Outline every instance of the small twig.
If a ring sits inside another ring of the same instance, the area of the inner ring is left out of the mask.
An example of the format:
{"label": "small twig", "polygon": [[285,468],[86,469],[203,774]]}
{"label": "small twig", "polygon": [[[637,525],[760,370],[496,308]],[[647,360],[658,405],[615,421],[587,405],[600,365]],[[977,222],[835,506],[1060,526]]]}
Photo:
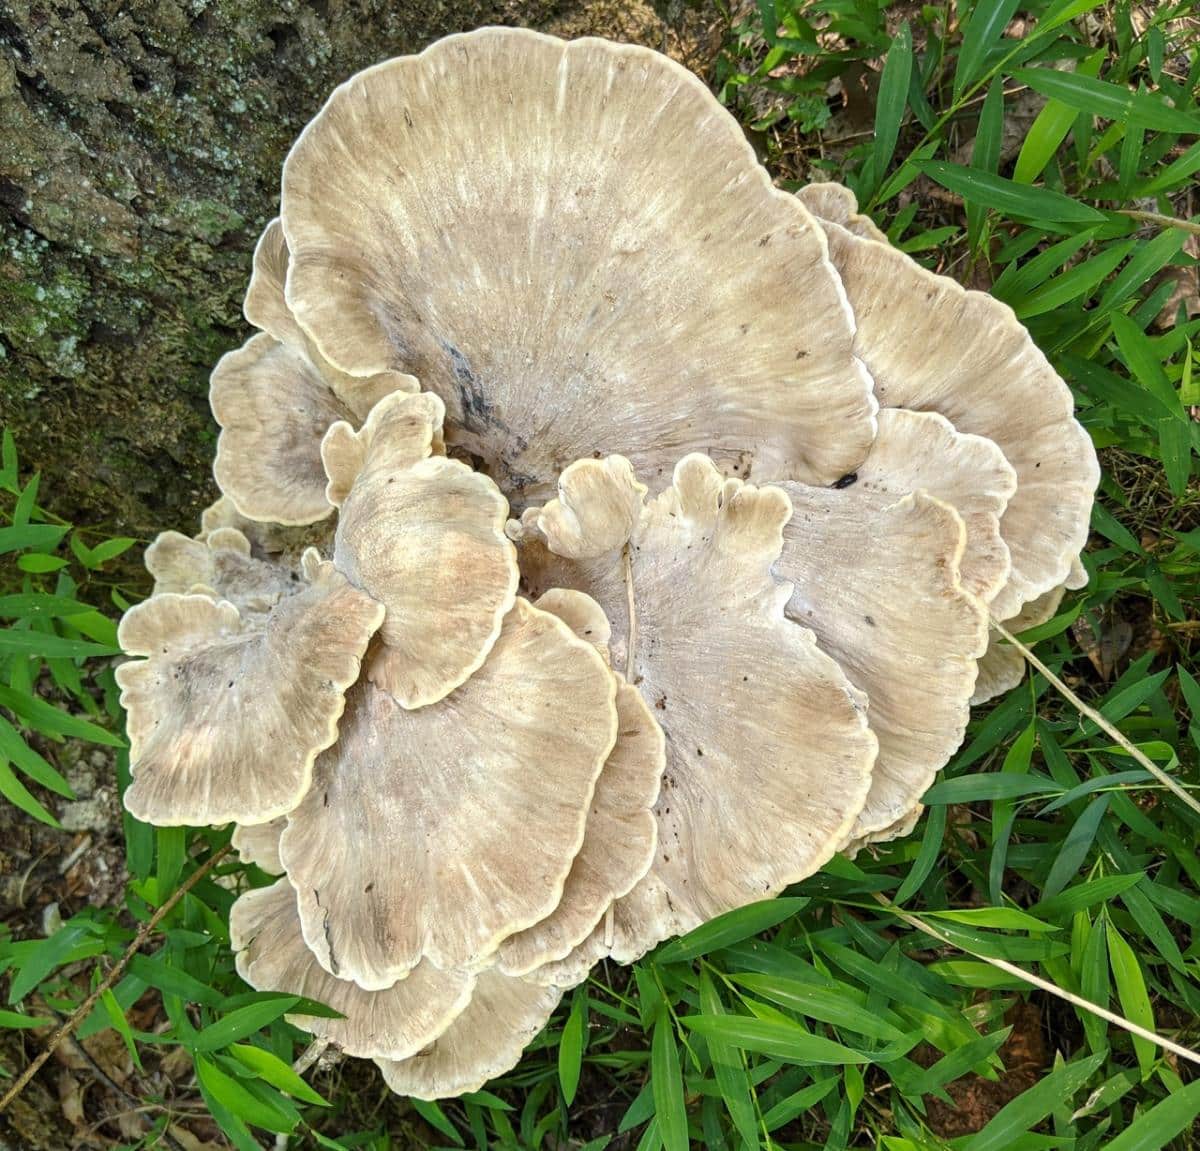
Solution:
{"label": "small twig", "polygon": [[138,930],[132,942],[107,975],[55,1033],[47,1045],[21,1074],[0,1101],[0,1113],[10,1105],[63,1041],[70,1036],[90,1013],[103,994],[116,984],[127,966],[159,924],[188,892],[231,850],[227,844],[219,849],[184,882],[152,915]]}
{"label": "small twig", "polygon": [[1200,1054],[1141,1026],[1095,1003],[1064,989],[1005,960],[991,957],[966,949],[913,915],[896,906],[877,891],[872,897],[883,907],[909,925],[945,945],[961,951],[1073,1005],[1089,1012],[1130,1033],[1195,1064],[1200,1065]]}
{"label": "small twig", "polygon": [[1162,228],[1172,227],[1177,228],[1195,235],[1200,235],[1200,223],[1156,213],[1133,209],[1117,209],[1118,213],[1146,223],[1152,223]]}
{"label": "small twig", "polygon": [[320,1037],[313,1040],[292,1065],[294,1072],[298,1075],[302,1075],[318,1061],[330,1044],[329,1038]]}
{"label": "small twig", "polygon": [[1098,711],[1083,701],[1025,645],[1018,640],[1000,623],[993,619],[990,624],[1003,638],[1017,649],[1029,663],[1047,679],[1080,713],[1093,722],[1140,764],[1189,807],[1200,814],[1200,803],[1177,780],[1159,767]]}

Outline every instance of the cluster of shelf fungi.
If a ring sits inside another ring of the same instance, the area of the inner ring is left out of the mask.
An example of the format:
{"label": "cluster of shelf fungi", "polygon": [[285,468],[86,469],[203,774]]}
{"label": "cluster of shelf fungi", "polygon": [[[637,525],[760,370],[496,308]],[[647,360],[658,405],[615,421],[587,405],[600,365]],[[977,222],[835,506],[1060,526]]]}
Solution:
{"label": "cluster of shelf fungi", "polygon": [[284,165],[280,214],[258,243],[244,314],[259,332],[215,367],[210,401],[221,431],[214,471],[223,493],[195,538],[167,531],[146,552],[156,591],[123,618],[120,679],[133,749],[128,810],[154,825],[235,825],[234,846],[276,882],[240,895],[230,921],[239,970],[249,985],[321,1000],[342,1016],[294,1020],[351,1055],[374,1059],[395,1092],[430,1099],[470,1092],[513,1066],[564,994],[603,959],[624,963],[720,914],[776,894],[840,853],[911,832],[924,792],[961,742],[971,706],[1010,688],[1023,674],[1019,653],[989,640],[989,615],[1016,632],[1052,616],[1066,588],[1078,586],[1098,463],[1064,385],[1006,306],[926,270],[889,244],[840,185],[776,190],[733,120],[694,76],[653,51],[598,40],[560,41],[527,31],[483,29],[367,70],[340,87],[300,137]]}

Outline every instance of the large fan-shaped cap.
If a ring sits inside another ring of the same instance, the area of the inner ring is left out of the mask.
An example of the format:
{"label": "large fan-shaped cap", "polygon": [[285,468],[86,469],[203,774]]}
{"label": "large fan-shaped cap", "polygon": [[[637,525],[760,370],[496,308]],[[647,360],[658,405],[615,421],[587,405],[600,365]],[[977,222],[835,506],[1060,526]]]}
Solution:
{"label": "large fan-shaped cap", "polygon": [[251,542],[237,528],[223,527],[207,533],[205,540],[197,540],[173,531],[163,532],[147,547],[144,557],[145,567],[155,579],[154,594],[198,592],[231,602],[243,613],[265,612],[301,587],[287,568],[252,557]]}
{"label": "large fan-shaped cap", "polygon": [[961,519],[950,506],[920,491],[900,499],[855,485],[839,491],[784,484],[796,511],[784,530],[784,545],[777,571],[795,585],[786,609],[789,617],[812,628],[822,649],[835,659],[853,684],[868,694],[870,726],[880,742],[868,800],[847,837],[855,840],[887,827],[909,811],[962,742],[979,659],[987,643],[987,613],[981,601],[963,589],[958,569],[967,536]]}
{"label": "large fan-shaped cap", "polygon": [[[655,851],[657,823],[653,813],[665,764],[665,736],[644,698],[616,672],[618,684],[616,702],[619,729],[616,742],[600,774],[586,822],[584,840],[568,876],[561,901],[549,917],[503,941],[496,957],[497,967],[506,974],[523,975],[544,964],[564,958],[585,939],[614,899],[626,894],[650,867]],[[607,661],[608,625],[598,604],[579,592],[556,589],[540,597],[537,606],[558,616],[581,638],[594,644]]]}
{"label": "large fan-shaped cap", "polygon": [[[1012,618],[1025,604],[1065,581],[1087,539],[1092,501],[1101,473],[1090,437],[1074,418],[1073,396],[1009,308],[991,296],[965,289],[951,279],[931,273],[897,249],[827,218],[824,222],[832,258],[841,275],[858,324],[854,345],[874,378],[881,405],[935,411],[947,417],[957,430],[993,439],[1017,473],[1018,487],[1003,516],[1000,528],[1013,560],[1009,581],[990,605],[998,619]],[[822,211],[818,198],[812,193],[805,199],[814,210]]]}
{"label": "large fan-shaped cap", "polygon": [[288,1016],[301,1028],[329,1040],[351,1056],[403,1059],[416,1054],[443,1033],[468,1005],[475,982],[473,974],[440,970],[427,962],[419,964],[407,977],[385,990],[367,991],[350,981],[338,979],[325,971],[305,944],[301,929],[295,890],[285,877],[271,886],[247,892],[234,903],[230,915],[230,936],[239,975],[255,989],[300,995],[331,1007],[345,1016],[341,1020],[301,1015]]}
{"label": "large fan-shaped cap", "polygon": [[700,449],[737,474],[831,483],[862,460],[873,434],[871,384],[851,354],[853,322],[815,221],[797,199],[774,189],[736,122],[694,75],[650,49],[593,39],[565,42],[525,30],[491,28],[440,40],[419,56],[398,58],[360,73],[338,89],[300,138],[285,163],[281,214],[291,256],[286,295],[297,320],[331,362],[357,376],[394,368],[412,373],[447,403],[447,441],[477,455],[515,505],[552,498],[556,476],[574,459],[620,451],[648,483],[662,486],[675,459]]}
{"label": "large fan-shaped cap", "polygon": [[159,826],[266,822],[292,809],[308,788],[315,756],[334,741],[346,690],[357,678],[366,645],[382,620],[383,607],[310,552],[308,587],[283,600],[264,618],[244,619],[232,604],[202,595],[159,594],[129,610],[121,622],[118,639],[127,654],[148,658],[120,666],[116,673],[127,715],[133,781],[124,798],[133,816]]}
{"label": "large fan-shaped cap", "polygon": [[322,446],[330,499],[341,507],[333,555],[338,568],[387,607],[380,645],[368,664],[368,677],[406,707],[418,707],[438,701],[472,675],[485,660],[516,597],[518,573],[514,547],[504,532],[508,505],[494,482],[459,461],[432,455],[442,425],[443,403],[431,393],[408,395],[396,393],[377,404],[359,433],[343,422],[332,426]]}
{"label": "large fan-shaped cap", "polygon": [[649,873],[616,905],[610,951],[618,960],[631,961],[658,941],[731,909],[769,896],[818,869],[832,854],[853,825],[867,794],[877,744],[866,723],[865,700],[814,641],[813,632],[785,618],[784,608],[792,589],[772,574],[792,506],[783,491],[724,479],[709,459],[690,455],[675,468],[673,486],[647,505],[625,549],[580,562],[557,557],[534,538],[526,536],[519,551],[530,586],[573,586],[600,601],[613,625],[613,661],[641,691],[667,736],[667,764],[656,810],[659,848]]}
{"label": "large fan-shaped cap", "polygon": [[515,1067],[528,1043],[544,1028],[562,997],[562,990],[486,970],[480,974],[469,1005],[428,1049],[403,1061],[376,1059],[387,1085],[397,1094],[427,1100],[454,1097],[481,1089],[485,1083]]}
{"label": "large fan-shaped cap", "polygon": [[615,681],[599,655],[558,619],[518,599],[487,661],[468,681],[439,704],[408,711],[368,682],[352,690],[337,745],[318,760],[313,789],[291,817],[281,843],[282,859],[296,887],[306,940],[327,970],[369,988],[383,988],[407,974],[424,955],[444,969],[476,966],[492,954],[503,939],[545,918],[556,907],[581,841],[596,779],[616,739]]}

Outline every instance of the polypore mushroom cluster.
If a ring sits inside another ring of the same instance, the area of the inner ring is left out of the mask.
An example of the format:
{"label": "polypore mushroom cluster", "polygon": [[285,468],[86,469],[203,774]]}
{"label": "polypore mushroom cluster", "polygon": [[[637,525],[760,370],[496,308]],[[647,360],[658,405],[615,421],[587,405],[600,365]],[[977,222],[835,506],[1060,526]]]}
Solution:
{"label": "polypore mushroom cluster", "polygon": [[1021,628],[1053,611],[1064,587],[1077,586],[1098,464],[1064,385],[1006,306],[927,271],[886,243],[843,188],[825,183],[789,195],[775,189],[734,122],[696,78],[661,55],[636,47],[489,28],[371,68],[340,87],[302,135],[284,165],[281,214],[260,240],[244,311],[260,332],[215,368],[210,401],[222,429],[214,471],[224,494],[195,539],[167,532],[146,553],[156,592],[123,619],[120,678],[133,748],[129,811],[152,824],[236,824],[236,848],[278,882],[240,896],[230,926],[240,972],[251,985],[320,999],[343,1016],[300,1021],[350,1054],[375,1059],[395,1091],[429,1099],[469,1091],[512,1066],[563,995],[603,957],[630,963],[659,942],[809,876],[835,853],[911,831],[925,789],[962,740],[970,703],[1007,689],[1021,670],[987,642],[989,615]]}

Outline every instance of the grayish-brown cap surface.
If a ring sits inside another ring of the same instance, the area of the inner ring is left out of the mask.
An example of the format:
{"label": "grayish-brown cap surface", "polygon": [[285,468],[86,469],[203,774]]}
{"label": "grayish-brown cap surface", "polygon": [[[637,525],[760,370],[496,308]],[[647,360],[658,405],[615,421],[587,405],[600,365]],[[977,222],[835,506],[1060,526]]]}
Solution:
{"label": "grayish-brown cap surface", "polygon": [[709,459],[693,455],[676,465],[672,486],[647,505],[626,548],[579,562],[558,557],[528,532],[520,545],[523,573],[531,586],[571,586],[595,597],[612,623],[612,659],[646,699],[667,737],[667,764],[657,805],[658,847],[651,870],[615,907],[608,952],[626,963],[659,941],[731,909],[772,895],[821,867],[848,833],[865,801],[877,744],[867,727],[865,699],[814,641],[813,632],[784,617],[791,587],[772,574],[792,506],[783,491],[724,479]]}
{"label": "grayish-brown cap surface", "polygon": [[444,1032],[468,1005],[476,979],[472,974],[440,970],[427,962],[419,964],[407,977],[385,990],[367,991],[350,981],[338,979],[324,970],[304,942],[294,889],[285,877],[272,886],[246,892],[234,904],[230,914],[230,938],[239,975],[256,990],[300,995],[332,1007],[345,1017],[338,1019],[289,1014],[289,1019],[314,1035],[327,1039],[351,1056],[403,1059],[416,1054]]}
{"label": "grayish-brown cap surface", "polygon": [[[1002,536],[1010,551],[1012,568],[1007,582],[992,601],[991,610],[998,619],[1012,618],[1024,604],[1065,581],[1087,540],[1091,507],[1100,472],[1091,438],[1075,419],[1072,394],[1007,305],[984,293],[968,291],[949,278],[931,273],[892,246],[826,217],[822,222],[829,240],[830,255],[841,276],[856,319],[855,348],[875,380],[875,393],[882,406],[940,412],[960,431],[993,439],[1017,474],[1018,484],[1001,521]],[[816,197],[809,197],[810,207],[819,208]]]}
{"label": "grayish-brown cap surface", "polygon": [[963,589],[958,569],[967,538],[962,520],[951,506],[919,491],[894,502],[891,494],[868,491],[856,485],[841,490],[809,488],[791,483],[783,485],[796,511],[784,529],[784,544],[777,571],[795,587],[787,606],[787,616],[812,628],[822,649],[835,659],[852,683],[868,695],[868,721],[880,744],[869,795],[847,838],[856,839],[885,828],[903,816],[920,797],[963,740],[977,672],[976,662],[987,647],[987,615],[983,602]]}
{"label": "grayish-brown cap surface", "polygon": [[[654,859],[657,825],[653,810],[665,764],[665,735],[642,696],[616,671],[618,736],[598,779],[586,823],[583,843],[573,862],[559,904],[547,918],[502,942],[495,963],[504,974],[523,975],[542,965],[563,959],[586,938],[613,901],[628,892],[645,874]],[[579,637],[595,645],[607,662],[608,624],[599,605],[581,593],[557,589],[543,595],[535,605],[562,618]]]}
{"label": "grayish-brown cap surface", "polygon": [[561,990],[488,970],[480,973],[469,1005],[429,1048],[404,1061],[376,1060],[387,1086],[399,1095],[427,1100],[455,1097],[480,1089],[490,1080],[514,1068],[525,1048],[547,1024],[563,994]]}
{"label": "grayish-brown cap surface", "polygon": [[205,539],[199,540],[171,531],[162,533],[146,548],[144,564],[155,580],[154,594],[170,593],[185,594],[195,592],[231,602],[242,613],[264,613],[302,586],[287,568],[253,557],[250,540],[237,528],[221,527],[206,533]]}
{"label": "grayish-brown cap surface", "polygon": [[438,704],[409,711],[368,682],[352,689],[337,744],[318,760],[313,788],[290,818],[281,843],[281,857],[297,890],[306,940],[327,971],[373,989],[389,986],[426,956],[441,968],[477,967],[492,955],[503,939],[544,919],[558,905],[568,873],[580,846],[596,780],[617,736],[616,683],[597,652],[555,617],[518,599],[487,661],[466,683]]}
{"label": "grayish-brown cap surface", "polygon": [[148,657],[123,664],[115,672],[127,718],[132,780],[124,804],[135,817],[160,826],[266,822],[293,809],[309,787],[315,756],[335,740],[347,689],[358,677],[361,659],[383,616],[383,607],[351,584],[330,565],[310,552],[307,587],[279,603],[269,614],[246,621],[232,604],[202,595],[159,594],[130,609],[119,624],[119,642],[128,655]]}
{"label": "grayish-brown cap surface", "polygon": [[775,190],[738,125],[696,76],[646,48],[593,39],[565,42],[526,30],[490,28],[440,40],[419,56],[394,59],[359,74],[337,89],[288,155],[283,177],[282,220],[291,254],[286,296],[297,321],[329,361],[357,376],[392,368],[412,373],[447,403],[447,441],[477,455],[516,507],[549,499],[565,461],[620,451],[646,482],[662,487],[675,460],[702,449],[736,474],[831,483],[862,460],[874,431],[870,383],[852,354],[853,322],[819,227],[796,197]]}
{"label": "grayish-brown cap surface", "polygon": [[387,613],[380,635],[381,642],[368,661],[367,677],[407,708],[435,703],[466,681],[484,662],[516,597],[518,570],[514,546],[504,533],[508,504],[493,481],[459,461],[433,455],[442,425],[443,405],[435,395],[393,393],[377,404],[358,433],[346,422],[332,426],[321,445],[330,498],[340,508],[333,560],[350,579],[385,605]]}

